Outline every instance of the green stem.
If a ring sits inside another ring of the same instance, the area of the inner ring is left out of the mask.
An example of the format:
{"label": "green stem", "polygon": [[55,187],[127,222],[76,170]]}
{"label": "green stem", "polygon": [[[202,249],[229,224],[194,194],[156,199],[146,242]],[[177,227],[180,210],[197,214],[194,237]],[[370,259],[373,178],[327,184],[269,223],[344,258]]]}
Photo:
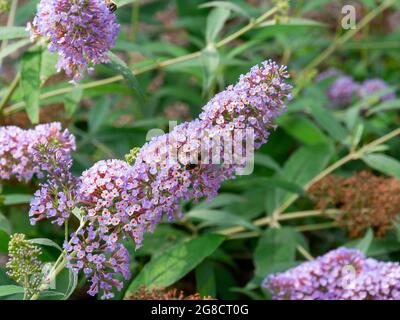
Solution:
{"label": "green stem", "polygon": [[[323,211],[321,210],[311,210],[292,212],[281,215],[278,219],[278,221],[284,221],[303,218],[319,216],[324,217],[330,217],[341,213],[341,211],[337,209],[328,209]],[[238,233],[246,230],[244,227],[239,226],[225,229],[218,231],[218,233],[224,235],[228,236],[232,236]],[[253,225],[260,227],[262,226],[271,225],[273,221],[272,217],[262,217],[264,218],[257,219],[253,221]]]}
{"label": "green stem", "polygon": [[20,79],[20,74],[18,73],[12,82],[8,89],[6,93],[2,98],[0,102],[0,111],[1,111],[3,107],[7,104],[10,99],[15,91],[19,83]]}
{"label": "green stem", "polygon": [[[14,25],[15,18],[18,2],[18,0],[12,0],[10,11],[8,15],[7,26],[8,27],[10,27]],[[2,50],[7,46],[8,42],[8,41],[6,38],[2,43],[0,47],[0,51],[4,51]],[[0,59],[0,68],[2,64],[2,59]]]}
{"label": "green stem", "polygon": [[[294,227],[294,230],[301,232],[309,231],[313,231],[326,229],[338,227],[338,226],[337,222],[324,222],[326,223],[321,223],[305,225],[302,225]],[[235,234],[229,236],[228,240],[233,240],[250,238],[259,237],[260,233],[256,231],[252,231],[248,232],[243,232]]]}
{"label": "green stem", "polygon": [[[42,280],[42,284],[39,288],[39,293],[36,294],[31,297],[30,300],[35,300],[39,299],[40,295],[40,291],[41,292],[47,289],[49,285],[65,267],[67,262],[66,258],[67,252],[65,248],[61,253],[50,271],[46,277]],[[74,232],[78,233],[86,224],[86,222],[81,222],[79,228]],[[72,238],[68,243],[69,245],[72,244]]]}
{"label": "green stem", "polygon": [[312,255],[302,246],[301,245],[297,245],[296,248],[308,261],[312,261],[314,259]]}

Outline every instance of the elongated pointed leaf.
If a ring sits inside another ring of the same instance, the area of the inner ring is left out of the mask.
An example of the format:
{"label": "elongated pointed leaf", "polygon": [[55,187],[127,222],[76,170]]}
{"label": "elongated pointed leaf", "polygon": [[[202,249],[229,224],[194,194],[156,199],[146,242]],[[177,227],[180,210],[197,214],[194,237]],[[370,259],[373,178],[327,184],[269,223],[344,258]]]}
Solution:
{"label": "elongated pointed leaf", "polygon": [[248,221],[241,217],[222,210],[200,209],[196,209],[189,212],[186,216],[193,219],[205,221],[208,224],[220,226],[233,226],[240,225],[248,229],[253,230],[259,229],[253,225]]}
{"label": "elongated pointed leaf", "polygon": [[206,31],[206,42],[209,43],[213,43],[216,39],[230,15],[230,9],[229,9],[225,7],[217,7],[212,10],[209,15],[207,20]]}
{"label": "elongated pointed leaf", "polygon": [[41,80],[40,82],[41,60],[41,49],[34,49],[36,50],[29,51],[24,54],[22,58],[21,71],[21,87],[23,94],[23,98],[26,105],[25,107],[29,118],[32,123],[38,123],[39,119],[39,102],[40,88]]}
{"label": "elongated pointed leaf", "polygon": [[201,62],[202,60],[202,62],[204,73],[203,90],[206,92],[212,85],[217,75],[218,68],[220,64],[220,56],[218,50],[214,47],[209,47],[202,51]]}
{"label": "elongated pointed leaf", "polygon": [[[303,147],[299,149],[294,153],[291,156],[286,162],[281,172],[273,177],[287,181],[304,188],[312,179],[326,167],[334,151],[332,144],[322,144],[319,145]],[[266,210],[270,213],[285,201],[293,193],[287,190],[279,190],[271,186],[266,195]]]}
{"label": "elongated pointed leaf", "polygon": [[82,87],[78,86],[76,86],[72,91],[72,92],[65,96],[64,99],[64,106],[68,116],[71,117],[75,112],[82,97],[83,91]]}
{"label": "elongated pointed leaf", "polygon": [[365,254],[367,254],[368,250],[370,247],[372,243],[374,237],[372,229],[368,229],[365,235],[362,239],[355,241],[353,241],[345,246],[347,247],[354,248],[359,250]]}
{"label": "elongated pointed leaf", "polygon": [[363,156],[363,158],[362,158],[366,164],[375,169],[381,172],[394,177],[398,179],[400,179],[400,162],[396,159],[386,155],[382,154],[370,154]]}
{"label": "elongated pointed leaf", "polygon": [[35,238],[28,240],[32,243],[47,246],[53,247],[59,250],[60,251],[62,251],[62,248],[56,243],[52,240],[45,238]]}
{"label": "elongated pointed leaf", "polygon": [[179,244],[168,249],[149,262],[144,267],[128,288],[127,293],[133,292],[143,285],[147,287],[166,287],[174,283],[179,280],[192,270],[207,257],[210,255],[221,245],[225,238],[222,236],[214,234],[206,234],[199,237]]}
{"label": "elongated pointed leaf", "polygon": [[13,205],[29,203],[32,198],[32,195],[28,194],[7,194],[9,195],[4,195],[4,205]]}
{"label": "elongated pointed leaf", "polygon": [[319,125],[327,131],[331,137],[337,141],[341,142],[346,138],[348,134],[347,130],[333,115],[328,109],[322,107],[317,104],[310,104],[309,106],[310,112]]}
{"label": "elongated pointed leaf", "polygon": [[13,53],[19,49],[25,46],[30,43],[30,40],[28,39],[23,39],[18,41],[17,41],[10,44],[0,51],[0,59],[4,59],[7,56]]}
{"label": "elongated pointed leaf", "polygon": [[257,276],[264,277],[271,272],[284,271],[281,269],[288,265],[294,265],[296,254],[296,246],[300,244],[304,245],[304,239],[299,233],[289,228],[280,228],[282,229],[271,228],[266,231],[259,240],[258,244],[254,253],[254,262],[256,270],[255,271]]}
{"label": "elongated pointed leaf", "polygon": [[7,218],[0,212],[0,229],[9,234],[11,233],[11,225]]}
{"label": "elongated pointed leaf", "polygon": [[3,285],[5,286],[0,286],[0,297],[4,296],[11,295],[19,293],[24,293],[24,288],[20,286],[12,285]]}
{"label": "elongated pointed leaf", "polygon": [[238,5],[234,3],[226,1],[211,1],[200,5],[199,8],[219,7],[222,8],[228,9],[241,15],[247,18],[250,18],[250,15],[243,9]]}
{"label": "elongated pointed leaf", "polygon": [[5,40],[21,38],[25,38],[29,37],[29,34],[25,27],[9,26],[11,27],[0,27],[0,40]]}
{"label": "elongated pointed leaf", "polygon": [[111,52],[109,52],[109,56],[110,60],[106,65],[119,74],[122,75],[127,82],[130,88],[134,90],[135,94],[141,99],[143,100],[144,99],[144,95],[142,90],[135,76],[123,60],[118,57],[118,56]]}
{"label": "elongated pointed leaf", "polygon": [[209,296],[216,297],[216,284],[215,273],[213,264],[210,261],[206,260],[200,264],[196,269],[195,275],[196,277],[196,282],[197,292],[202,296]]}

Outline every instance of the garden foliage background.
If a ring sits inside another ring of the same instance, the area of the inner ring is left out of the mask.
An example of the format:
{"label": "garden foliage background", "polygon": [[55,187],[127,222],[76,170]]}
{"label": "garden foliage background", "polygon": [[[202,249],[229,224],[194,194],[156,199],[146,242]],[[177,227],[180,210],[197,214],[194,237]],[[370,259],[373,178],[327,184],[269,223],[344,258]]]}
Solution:
{"label": "garden foliage background", "polygon": [[[45,46],[32,46],[24,29],[36,12],[37,0],[12,0],[15,7],[0,16],[0,37],[1,43],[0,126],[15,125],[27,128],[38,122],[59,121],[77,137],[77,149],[73,154],[73,172],[78,176],[98,160],[113,158],[123,159],[131,148],[143,146],[149,129],[158,128],[168,132],[168,120],[184,121],[196,118],[205,103],[253,65],[270,58],[288,66],[294,88],[294,97],[269,140],[256,154],[253,174],[225,182],[217,197],[212,202],[184,203],[184,219],[159,225],[153,234],[147,234],[142,248],[135,251],[132,243],[127,245],[131,256],[132,280],[126,281],[124,290],[115,293],[115,299],[121,299],[142,286],[174,287],[192,293],[223,299],[270,299],[270,293],[260,285],[267,274],[282,271],[341,246],[355,247],[372,257],[382,260],[400,261],[400,227],[393,212],[400,209],[400,203],[394,206],[387,232],[377,235],[374,215],[371,223],[352,236],[351,230],[357,222],[342,224],[340,204],[329,208],[320,208],[309,191],[312,184],[333,173],[347,178],[367,169],[377,176],[400,179],[399,99],[383,100],[387,90],[364,96],[353,96],[351,101],[342,107],[334,107],[327,91],[336,77],[315,81],[317,74],[333,67],[360,83],[368,79],[382,78],[395,93],[399,89],[400,43],[400,1],[335,1],[323,0],[291,1],[287,12],[282,5],[285,1],[250,0],[222,1],[118,0],[117,16],[121,29],[110,63],[96,66],[94,75],[84,77],[76,86],[54,68],[57,56],[48,52]],[[5,271],[9,236],[13,233],[24,233],[29,238],[48,238],[41,241],[44,261],[55,261],[60,253],[54,244],[63,245],[65,230],[49,222],[43,222],[30,226],[28,214],[28,205],[38,181],[26,183],[6,181],[2,182],[0,216],[0,285],[15,285]],[[87,298],[84,278],[75,279],[66,269],[57,277],[56,288],[41,299]],[[356,9],[357,27],[345,30],[342,26],[342,6],[350,2]],[[372,183],[370,188],[353,190],[355,196],[374,192]],[[21,299],[21,293],[1,295],[0,299]],[[77,224],[72,218],[68,226],[72,230]]]}

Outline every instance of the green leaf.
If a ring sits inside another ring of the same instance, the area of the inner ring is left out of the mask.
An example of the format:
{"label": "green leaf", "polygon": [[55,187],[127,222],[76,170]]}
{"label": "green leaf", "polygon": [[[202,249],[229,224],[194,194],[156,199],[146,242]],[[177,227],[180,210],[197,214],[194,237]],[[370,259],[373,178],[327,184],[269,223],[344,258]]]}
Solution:
{"label": "green leaf", "polygon": [[271,272],[283,271],[281,268],[294,263],[296,256],[296,247],[299,243],[304,244],[304,239],[299,233],[289,228],[271,228],[266,230],[264,234],[260,238],[254,253],[255,274],[260,277],[264,277]]}
{"label": "green leaf", "polygon": [[376,106],[367,111],[367,116],[373,115],[374,114],[380,112],[390,111],[400,109],[400,99],[393,99],[395,100],[390,100],[384,101]]}
{"label": "green leaf", "polygon": [[0,297],[10,295],[21,293],[24,293],[24,288],[20,286],[12,285],[3,285],[5,286],[0,286]]}
{"label": "green leaf", "polygon": [[59,250],[60,251],[62,251],[62,248],[56,243],[54,241],[47,238],[35,238],[28,240],[32,243],[47,246],[53,247]]}
{"label": "green leaf", "polygon": [[32,195],[26,194],[7,194],[9,195],[4,195],[4,205],[13,205],[24,204],[29,203],[32,198]]}
{"label": "green leaf", "polygon": [[206,32],[206,42],[209,43],[213,43],[222,29],[225,23],[228,19],[230,15],[230,9],[229,9],[225,7],[217,7],[210,11],[207,19]]}
{"label": "green leaf", "polygon": [[0,230],[2,230],[8,234],[11,234],[11,225],[7,218],[1,213],[0,214]]}
{"label": "green leaf", "polygon": [[199,237],[176,245],[166,250],[146,264],[139,274],[134,280],[128,288],[127,293],[133,292],[143,285],[147,287],[166,287],[173,284],[179,280],[192,270],[207,257],[210,255],[221,245],[225,238],[222,236],[214,234],[206,234]]}
{"label": "green leaf", "polygon": [[302,186],[296,183],[286,180],[282,178],[274,177],[270,178],[265,178],[261,179],[264,180],[266,185],[268,185],[268,188],[274,188],[281,189],[292,192],[293,193],[305,196],[307,195],[305,191],[303,190]]}
{"label": "green leaf", "polygon": [[319,125],[327,131],[332,138],[339,142],[345,140],[348,135],[347,129],[337,120],[329,110],[316,104],[310,104],[309,106],[310,112]]}
{"label": "green leaf", "polygon": [[220,210],[202,209],[196,209],[186,213],[186,217],[199,220],[206,221],[207,225],[228,226],[232,226],[239,225],[251,230],[257,230],[259,229],[248,221],[239,216],[230,213],[225,211]]}
{"label": "green leaf", "polygon": [[221,207],[230,204],[240,203],[246,201],[246,198],[236,194],[224,193],[222,193],[218,195],[211,201],[206,200],[194,206],[194,209],[211,209]]}
{"label": "green leaf", "polygon": [[[154,233],[146,233],[144,236],[143,245],[141,249],[135,251],[135,256],[150,256],[154,257],[163,253],[166,249],[186,240],[188,235],[183,231],[179,229],[172,227],[172,224],[162,224],[157,227]],[[133,247],[131,251],[135,250]]]}
{"label": "green leaf", "polygon": [[78,207],[76,207],[72,210],[72,214],[81,222],[82,222],[83,216],[84,213],[82,209]]}
{"label": "green leaf", "polygon": [[89,114],[88,124],[90,133],[93,134],[96,132],[105,121],[109,112],[111,102],[109,98],[104,98],[106,99],[97,100],[95,105],[91,107]]}
{"label": "green leaf", "polygon": [[363,238],[354,242],[347,244],[346,247],[354,248],[359,250],[365,254],[367,254],[368,250],[370,247],[372,243],[374,236],[373,237],[373,232],[371,228],[369,228]]}
{"label": "green leaf", "polygon": [[68,269],[69,275],[68,287],[62,298],[63,300],[67,300],[72,294],[76,288],[78,283],[78,274],[74,272],[70,269]]}
{"label": "green leaf", "polygon": [[257,152],[256,151],[254,161],[255,165],[258,165],[266,167],[278,172],[281,171],[281,167],[280,166],[271,156],[264,154]]}
{"label": "green leaf", "polygon": [[329,160],[333,152],[333,149],[331,145],[323,144],[321,145],[303,147],[299,149],[294,153],[292,155],[285,164],[282,172],[282,176],[287,180],[300,185],[304,185],[310,181],[325,167]]}
{"label": "green leaf", "polygon": [[63,300],[64,296],[65,296],[64,293],[56,291],[46,290],[40,293],[40,300]]}
{"label": "green leaf", "polygon": [[203,91],[207,91],[212,85],[217,75],[218,68],[220,63],[220,57],[219,53],[215,47],[208,47],[202,51],[201,59],[204,73]]}
{"label": "green leaf", "polygon": [[259,28],[262,28],[274,26],[282,26],[295,28],[302,27],[327,27],[328,25],[319,21],[310,19],[302,18],[298,18],[292,17],[285,21],[281,21],[277,22],[274,20],[269,20],[264,22],[259,25]]}
{"label": "green leaf", "polygon": [[400,241],[400,223],[396,223],[395,225],[395,229],[396,237],[399,243]]}
{"label": "green leaf", "polygon": [[23,27],[12,26],[10,27],[0,27],[0,40],[6,40],[20,38],[25,38],[29,37],[29,32],[25,29],[27,28]]}
{"label": "green leaf", "polygon": [[58,60],[58,55],[59,54],[50,52],[47,48],[44,48],[42,53],[41,62],[41,70],[40,74],[41,84],[44,84],[47,79],[51,76],[57,73],[56,65]]}
{"label": "green leaf", "polygon": [[135,95],[138,97],[142,100],[144,100],[144,95],[142,90],[135,76],[123,60],[118,57],[118,56],[111,52],[108,52],[110,61],[106,64],[106,65],[115,72],[123,76],[124,78],[127,82],[130,88],[134,90]]}
{"label": "green leaf", "polygon": [[195,271],[196,283],[197,291],[202,297],[207,296],[216,297],[216,284],[215,273],[213,264],[210,261],[206,260],[199,264]]}
{"label": "green leaf", "polygon": [[114,1],[117,5],[119,8],[126,5],[137,2],[139,0],[114,0]]}
{"label": "green leaf", "polygon": [[75,112],[80,101],[82,97],[83,91],[82,87],[78,86],[75,86],[72,91],[72,92],[64,96],[64,106],[68,116],[71,117],[74,113]]}
{"label": "green leaf", "polygon": [[282,126],[285,131],[299,141],[307,145],[313,145],[322,143],[326,143],[329,139],[314,123],[307,118],[301,115],[292,115],[288,114],[288,115],[281,117],[278,123]]}
{"label": "green leaf", "polygon": [[250,15],[244,10],[239,6],[231,2],[225,1],[211,1],[200,5],[199,8],[207,8],[212,7],[223,8],[231,10],[233,12],[235,12],[247,18],[250,18]]}
{"label": "green leaf", "polygon": [[[288,181],[303,188],[318,174],[326,167],[333,153],[334,149],[331,144],[321,144],[319,145],[309,146],[300,148],[294,153],[291,156],[286,162],[281,172],[273,177],[281,180]],[[279,190],[271,186],[269,191],[266,195],[266,209],[268,213],[270,213],[285,201],[293,193],[286,190]]]}
{"label": "green leaf", "polygon": [[369,166],[385,174],[395,177],[395,178],[400,179],[400,163],[398,160],[383,154],[367,154],[362,157],[363,161]]}
{"label": "green leaf", "polygon": [[39,103],[40,87],[41,83],[40,79],[41,63],[41,50],[37,48],[37,49],[30,51],[26,52],[22,57],[21,72],[21,80],[20,82],[23,95],[23,99],[26,104],[25,107],[29,118],[32,123],[36,124],[39,120]]}
{"label": "green leaf", "polygon": [[13,53],[19,49],[30,43],[30,40],[28,39],[24,39],[12,43],[8,45],[3,49],[0,52],[0,60]]}
{"label": "green leaf", "polygon": [[5,231],[0,229],[0,252],[6,253],[7,251],[8,253],[8,243],[10,239],[10,238],[9,234]]}

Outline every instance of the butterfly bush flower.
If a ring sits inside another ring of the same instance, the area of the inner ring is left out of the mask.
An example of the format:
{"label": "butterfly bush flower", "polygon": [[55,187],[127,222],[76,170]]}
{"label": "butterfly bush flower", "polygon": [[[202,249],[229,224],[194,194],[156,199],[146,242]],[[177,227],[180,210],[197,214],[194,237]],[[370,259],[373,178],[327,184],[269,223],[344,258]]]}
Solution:
{"label": "butterfly bush flower", "polygon": [[335,77],[337,78],[329,87],[327,91],[327,95],[330,101],[332,107],[343,107],[350,104],[355,96],[359,98],[365,98],[381,91],[382,95],[378,102],[382,102],[395,99],[396,97],[394,90],[391,90],[387,83],[381,79],[370,79],[366,80],[362,83],[355,82],[352,77],[346,75],[341,71],[334,68],[330,68],[320,73],[316,78],[316,82],[320,82],[328,78]]}
{"label": "butterfly bush flower", "polygon": [[34,153],[35,157],[35,161],[40,166],[40,170],[46,178],[40,185],[40,189],[35,192],[30,204],[30,209],[29,213],[31,225],[43,219],[50,219],[54,223],[61,225],[67,220],[75,207],[76,207],[77,189],[79,185],[79,179],[73,176],[71,172],[72,162],[70,154],[60,149],[58,145],[53,143],[41,144],[36,146]]}
{"label": "butterfly bush flower", "polygon": [[49,50],[52,52],[58,52],[59,56],[57,67],[59,71],[63,69],[67,75],[73,78],[73,82],[81,79],[85,70],[91,71],[94,65],[108,61],[108,50],[114,46],[120,27],[114,14],[110,12],[104,0],[41,0],[38,7],[38,11],[32,23],[27,25],[33,39],[41,37],[49,38]]}
{"label": "butterfly bush flower", "polygon": [[359,84],[354,81],[352,77],[344,75],[340,75],[332,84],[328,89],[327,95],[330,100],[332,107],[343,107],[348,105],[352,102],[353,98],[358,92],[359,88]]}
{"label": "butterfly bush flower", "polygon": [[[64,245],[67,252],[67,267],[72,269],[76,273],[82,270],[91,283],[88,293],[93,296],[102,290],[102,299],[113,298],[112,288],[116,288],[121,291],[123,284],[115,275],[121,274],[126,281],[130,278],[129,257],[129,251],[120,243],[113,243],[109,245],[103,242],[100,230],[95,230],[92,225],[86,228],[72,234],[71,242]],[[85,239],[84,243],[80,239]]]}
{"label": "butterfly bush flower", "polygon": [[396,300],[400,299],[400,264],[392,262],[383,262],[370,258],[365,257],[360,251],[355,249],[339,248],[328,253],[312,261],[304,263],[283,273],[279,273],[275,275],[269,276],[263,281],[263,287],[268,288],[272,293],[273,299],[280,300],[384,300]]}
{"label": "butterfly bush flower", "polygon": [[382,102],[395,99],[396,97],[395,92],[389,88],[389,87],[386,82],[380,79],[368,79],[370,80],[365,80],[362,84],[359,89],[359,94],[361,98],[364,98],[369,96],[375,93],[382,92],[382,96],[380,98],[380,102]]}
{"label": "butterfly bush flower", "polygon": [[42,170],[44,165],[37,161],[36,157],[37,153],[35,149],[38,145],[52,144],[57,145],[57,149],[60,154],[69,155],[72,150],[75,150],[75,141],[74,136],[70,134],[68,130],[62,131],[60,123],[51,123],[37,126],[33,129],[24,130],[14,126],[0,127],[0,179],[4,180],[8,180],[15,177],[17,180],[26,182],[32,179],[35,174],[39,177],[43,176]]}
{"label": "butterfly bush flower", "polygon": [[[180,206],[181,200],[196,200],[204,197],[210,199],[216,196],[222,182],[227,179],[233,178],[237,169],[242,167],[248,158],[237,162],[229,161],[217,163],[212,162],[212,152],[218,145],[218,139],[210,139],[227,133],[231,135],[237,130],[251,129],[254,139],[251,143],[258,148],[267,141],[270,130],[275,128],[274,119],[285,110],[285,99],[290,97],[291,86],[284,82],[288,75],[285,67],[280,67],[272,61],[266,61],[260,67],[254,66],[248,74],[241,76],[237,84],[216,95],[203,109],[200,118],[177,126],[168,134],[155,137],[139,150],[134,152],[135,161],[131,166],[127,163],[119,160],[100,161],[82,174],[79,185],[78,199],[88,225],[73,237],[74,246],[65,244],[68,252],[69,267],[75,270],[85,270],[92,284],[91,295],[103,288],[106,299],[110,293],[109,285],[114,283],[110,274],[105,267],[107,258],[102,256],[99,263],[94,263],[86,258],[88,252],[92,252],[94,248],[100,252],[106,249],[112,253],[121,239],[130,238],[135,242],[136,248],[140,248],[145,232],[152,231],[165,215],[171,220],[182,215]],[[224,151],[234,146],[228,144],[217,150],[217,155],[224,159]],[[246,141],[244,135],[239,135],[235,140],[236,146],[242,146]],[[126,271],[112,269],[116,272],[127,275]],[[120,283],[115,283],[118,290]]]}

